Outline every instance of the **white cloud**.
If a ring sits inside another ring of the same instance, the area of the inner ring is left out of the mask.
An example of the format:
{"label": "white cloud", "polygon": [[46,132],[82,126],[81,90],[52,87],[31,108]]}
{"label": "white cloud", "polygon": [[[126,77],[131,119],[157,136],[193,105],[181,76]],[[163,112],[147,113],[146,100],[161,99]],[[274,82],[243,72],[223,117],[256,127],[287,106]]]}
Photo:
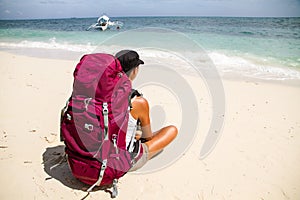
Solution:
{"label": "white cloud", "polygon": [[12,13],[8,10],[5,10],[4,13],[8,14]]}

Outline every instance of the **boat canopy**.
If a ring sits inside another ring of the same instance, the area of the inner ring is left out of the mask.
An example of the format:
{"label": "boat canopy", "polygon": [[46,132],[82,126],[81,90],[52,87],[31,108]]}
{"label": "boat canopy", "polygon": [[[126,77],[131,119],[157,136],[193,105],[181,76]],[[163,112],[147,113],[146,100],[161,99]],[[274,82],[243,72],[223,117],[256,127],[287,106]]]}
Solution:
{"label": "boat canopy", "polygon": [[103,22],[107,23],[109,21],[109,17],[105,15],[104,15],[100,17],[99,17],[97,21],[99,23],[103,23]]}

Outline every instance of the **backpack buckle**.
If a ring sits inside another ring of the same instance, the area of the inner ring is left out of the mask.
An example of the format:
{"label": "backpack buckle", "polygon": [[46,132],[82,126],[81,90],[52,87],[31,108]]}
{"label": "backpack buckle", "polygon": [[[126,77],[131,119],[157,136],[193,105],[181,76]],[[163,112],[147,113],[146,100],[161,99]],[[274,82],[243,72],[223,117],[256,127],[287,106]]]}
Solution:
{"label": "backpack buckle", "polygon": [[108,103],[106,102],[104,102],[102,108],[103,106],[103,112],[102,110],[103,114],[108,114]]}
{"label": "backpack buckle", "polygon": [[70,121],[72,118],[72,117],[68,112],[67,115],[66,115],[68,120]]}
{"label": "backpack buckle", "polygon": [[88,110],[88,106],[90,102],[92,99],[93,98],[87,98],[83,100],[85,101],[84,102],[86,111]]}
{"label": "backpack buckle", "polygon": [[88,130],[89,131],[93,131],[93,125],[91,124],[87,124],[87,122],[84,126],[84,128]]}
{"label": "backpack buckle", "polygon": [[113,190],[111,194],[112,199],[113,198],[116,198],[118,194],[118,190],[117,185],[118,181],[119,180],[115,179],[113,181]]}

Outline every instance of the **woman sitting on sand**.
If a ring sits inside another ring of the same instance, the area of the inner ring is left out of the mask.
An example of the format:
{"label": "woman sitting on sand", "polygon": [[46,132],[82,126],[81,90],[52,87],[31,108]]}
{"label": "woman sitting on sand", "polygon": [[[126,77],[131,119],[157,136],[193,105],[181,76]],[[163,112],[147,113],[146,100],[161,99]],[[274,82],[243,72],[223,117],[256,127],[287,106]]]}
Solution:
{"label": "woman sitting on sand", "polygon": [[[177,135],[178,132],[176,126],[168,126],[163,128],[158,131],[153,133],[151,129],[150,119],[149,112],[149,106],[148,102],[143,96],[137,96],[132,99],[132,108],[130,112],[128,128],[126,136],[126,147],[130,150],[132,142],[142,146],[144,152],[142,156],[133,166],[129,171],[134,171],[142,167],[146,162],[152,158],[171,142],[172,142]],[[116,56],[120,62],[123,70],[126,74],[131,82],[135,79],[139,71],[139,65],[145,63],[139,59],[139,56],[137,52],[130,50],[122,50],[116,54]],[[141,136],[137,130],[137,123],[140,122],[142,131]],[[132,135],[136,133],[135,137]]]}

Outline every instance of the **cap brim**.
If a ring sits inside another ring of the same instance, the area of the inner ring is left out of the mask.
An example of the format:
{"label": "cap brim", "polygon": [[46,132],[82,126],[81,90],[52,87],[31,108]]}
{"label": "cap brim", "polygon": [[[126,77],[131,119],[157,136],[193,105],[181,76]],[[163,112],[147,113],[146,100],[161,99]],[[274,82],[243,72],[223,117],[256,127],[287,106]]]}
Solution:
{"label": "cap brim", "polygon": [[143,61],[139,59],[138,61],[138,65],[143,64],[144,64],[144,61]]}

